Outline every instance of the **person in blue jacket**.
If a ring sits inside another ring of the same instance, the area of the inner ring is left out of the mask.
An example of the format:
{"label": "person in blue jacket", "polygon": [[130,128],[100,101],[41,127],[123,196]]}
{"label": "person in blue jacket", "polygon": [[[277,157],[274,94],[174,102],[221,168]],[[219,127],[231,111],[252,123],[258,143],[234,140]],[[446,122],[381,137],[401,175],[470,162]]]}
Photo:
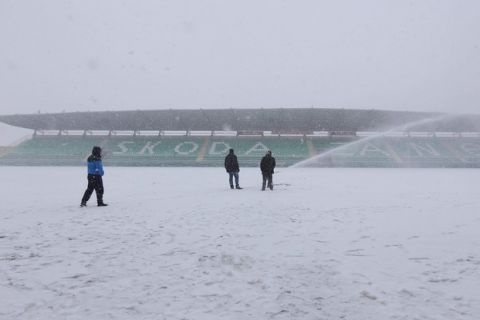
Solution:
{"label": "person in blue jacket", "polygon": [[81,207],[85,207],[95,189],[97,200],[97,206],[108,206],[103,201],[104,190],[102,177],[104,174],[103,166],[101,157],[102,149],[98,146],[94,146],[92,150],[92,154],[88,157],[87,161],[88,173],[87,180],[88,178],[88,186],[85,192],[81,201]]}

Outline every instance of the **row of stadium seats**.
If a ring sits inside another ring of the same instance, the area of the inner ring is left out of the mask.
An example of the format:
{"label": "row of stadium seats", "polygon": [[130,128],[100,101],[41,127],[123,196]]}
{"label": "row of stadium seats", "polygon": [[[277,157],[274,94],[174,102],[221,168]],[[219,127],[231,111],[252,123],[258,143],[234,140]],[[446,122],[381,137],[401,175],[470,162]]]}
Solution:
{"label": "row of stadium seats", "polygon": [[351,137],[244,137],[211,137],[176,136],[152,137],[127,136],[121,137],[83,136],[38,136],[0,154],[0,164],[9,165],[83,165],[93,146],[98,145],[103,148],[105,165],[119,166],[223,166],[223,160],[229,148],[234,148],[242,166],[257,166],[262,156],[270,149],[276,158],[278,166],[289,166],[308,159],[304,166],[337,167],[480,167],[480,138],[398,137],[382,137],[362,139]]}

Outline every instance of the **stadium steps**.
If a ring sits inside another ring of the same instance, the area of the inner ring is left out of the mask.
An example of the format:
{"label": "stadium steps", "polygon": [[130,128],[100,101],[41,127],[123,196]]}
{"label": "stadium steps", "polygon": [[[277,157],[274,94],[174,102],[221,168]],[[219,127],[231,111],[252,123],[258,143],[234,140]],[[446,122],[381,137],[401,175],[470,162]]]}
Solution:
{"label": "stadium steps", "polygon": [[309,156],[310,157],[316,156],[317,152],[314,145],[313,144],[312,140],[311,139],[307,139],[306,142],[308,150]]}
{"label": "stadium steps", "polygon": [[402,160],[393,147],[390,143],[388,139],[384,138],[384,145],[386,149],[393,158],[395,162],[401,166],[403,163],[403,161]]}
{"label": "stadium steps", "polygon": [[0,158],[8,154],[14,150],[16,148],[14,147],[0,147]]}
{"label": "stadium steps", "polygon": [[203,142],[202,147],[201,147],[196,160],[198,162],[202,162],[204,160],[205,154],[206,154],[209,143],[209,137],[205,137]]}

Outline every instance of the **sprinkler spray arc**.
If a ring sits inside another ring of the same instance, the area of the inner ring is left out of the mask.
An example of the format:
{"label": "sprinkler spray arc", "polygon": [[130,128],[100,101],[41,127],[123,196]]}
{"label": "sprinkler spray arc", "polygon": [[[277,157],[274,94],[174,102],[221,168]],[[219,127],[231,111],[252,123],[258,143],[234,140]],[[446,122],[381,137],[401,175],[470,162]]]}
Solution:
{"label": "sprinkler spray arc", "polygon": [[346,143],[342,145],[332,149],[326,151],[316,155],[312,157],[301,161],[287,168],[297,168],[308,167],[317,162],[321,159],[329,156],[339,151],[341,151],[358,144],[362,144],[372,140],[380,138],[384,136],[389,133],[394,132],[405,131],[413,127],[430,123],[432,123],[446,120],[451,118],[460,117],[460,115],[444,114],[438,116],[414,121],[400,126],[395,127],[385,131],[383,131],[375,135],[366,137],[361,139]]}

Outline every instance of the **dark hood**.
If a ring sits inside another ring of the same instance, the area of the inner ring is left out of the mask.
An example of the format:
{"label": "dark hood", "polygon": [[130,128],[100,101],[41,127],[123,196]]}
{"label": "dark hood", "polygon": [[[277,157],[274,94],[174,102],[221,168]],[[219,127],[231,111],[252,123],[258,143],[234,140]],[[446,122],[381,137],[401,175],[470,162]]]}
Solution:
{"label": "dark hood", "polygon": [[101,153],[102,149],[98,146],[94,146],[92,150],[92,155],[97,158],[101,158]]}

